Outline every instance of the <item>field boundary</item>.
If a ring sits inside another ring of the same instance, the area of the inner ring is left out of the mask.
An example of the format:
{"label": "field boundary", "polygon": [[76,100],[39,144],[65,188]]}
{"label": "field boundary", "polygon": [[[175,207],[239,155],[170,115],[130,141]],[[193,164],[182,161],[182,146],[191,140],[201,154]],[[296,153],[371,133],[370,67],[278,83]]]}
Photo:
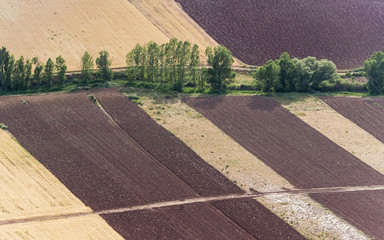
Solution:
{"label": "field boundary", "polygon": [[160,202],[142,205],[138,205],[130,207],[88,212],[82,212],[67,214],[44,216],[44,215],[36,217],[23,219],[17,219],[0,222],[0,226],[42,221],[47,221],[79,217],[95,215],[105,215],[150,210],[168,207],[188,205],[200,203],[209,203],[226,200],[234,200],[254,198],[260,198],[269,196],[290,195],[320,194],[327,193],[363,192],[372,191],[384,191],[384,185],[376,185],[372,186],[364,186],[342,187],[318,188],[307,189],[289,190],[282,191],[262,192],[251,191],[244,194],[232,194],[209,197],[188,198],[176,200]]}

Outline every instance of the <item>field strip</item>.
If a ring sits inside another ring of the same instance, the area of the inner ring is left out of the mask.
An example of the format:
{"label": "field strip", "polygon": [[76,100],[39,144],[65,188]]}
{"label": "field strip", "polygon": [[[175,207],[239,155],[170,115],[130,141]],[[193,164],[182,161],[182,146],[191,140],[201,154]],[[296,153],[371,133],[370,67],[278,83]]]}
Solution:
{"label": "field strip", "polygon": [[161,202],[151,204],[141,205],[124,208],[111,209],[107,210],[90,212],[82,212],[67,214],[62,214],[54,216],[44,216],[44,215],[37,217],[7,221],[1,221],[0,226],[31,222],[46,221],[62,219],[81,217],[93,215],[104,215],[122,213],[126,213],[136,211],[149,210],[167,207],[186,205],[200,203],[207,203],[219,201],[230,200],[253,198],[261,198],[269,196],[294,195],[316,194],[327,193],[339,193],[369,191],[377,191],[384,190],[384,185],[379,185],[377,186],[368,186],[346,187],[319,188],[315,189],[307,189],[291,190],[259,193],[259,192],[243,194],[234,194],[217,196],[209,197],[191,198],[180,200]]}
{"label": "field strip", "polygon": [[384,153],[384,144],[376,138],[353,122],[336,111],[320,99],[310,96],[306,96],[302,98],[296,97],[294,101],[286,97],[276,97],[275,99],[285,108],[290,111],[302,120],[315,129],[346,150],[351,153],[370,166],[384,175],[384,161],[383,157]]}

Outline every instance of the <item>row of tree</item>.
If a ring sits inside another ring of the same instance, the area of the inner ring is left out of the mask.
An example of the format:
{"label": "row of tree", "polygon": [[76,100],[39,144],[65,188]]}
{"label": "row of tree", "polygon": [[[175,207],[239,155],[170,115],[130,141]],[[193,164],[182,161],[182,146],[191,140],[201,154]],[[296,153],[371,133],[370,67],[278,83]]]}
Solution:
{"label": "row of tree", "polygon": [[265,92],[289,92],[293,91],[306,92],[316,90],[321,83],[326,80],[333,82],[337,77],[337,70],[336,66],[333,62],[324,59],[318,60],[314,57],[309,57],[302,59],[296,59],[298,58],[291,59],[289,53],[285,52],[280,57],[280,59],[268,61],[265,65],[261,66],[254,74],[254,77],[259,88]]}
{"label": "row of tree", "polygon": [[65,60],[60,56],[56,58],[55,64],[52,59],[49,58],[45,64],[41,63],[37,57],[30,59],[26,59],[22,56],[16,60],[14,55],[10,54],[5,47],[2,47],[0,54],[0,86],[1,90],[5,91],[24,90],[36,86],[48,85],[52,85],[55,74],[56,73],[57,78],[60,82],[64,82],[66,78],[66,74],[67,68]]}
{"label": "row of tree", "polygon": [[143,45],[137,44],[135,48],[126,55],[127,71],[127,78],[130,80],[136,80],[154,83],[160,86],[166,85],[174,90],[181,91],[184,86],[191,86],[200,90],[209,87],[220,92],[224,90],[234,76],[234,72],[232,72],[231,67],[234,61],[231,52],[223,46],[218,46],[214,48],[208,46],[205,52],[209,68],[201,67],[200,54],[199,45],[192,45],[187,41],[178,41],[175,37],[167,43],[160,45],[153,41]]}
{"label": "row of tree", "polygon": [[380,51],[378,51],[373,54],[369,59],[365,61],[364,66],[364,70],[368,79],[368,89],[371,94],[384,94],[384,53]]}

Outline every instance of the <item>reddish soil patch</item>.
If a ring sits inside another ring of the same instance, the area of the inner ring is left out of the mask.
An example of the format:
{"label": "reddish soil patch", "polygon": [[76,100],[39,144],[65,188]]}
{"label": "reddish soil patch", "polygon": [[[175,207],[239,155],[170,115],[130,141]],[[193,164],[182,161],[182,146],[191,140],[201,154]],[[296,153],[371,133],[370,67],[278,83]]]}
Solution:
{"label": "reddish soil patch", "polygon": [[[103,216],[112,226],[116,226],[117,231],[124,237],[128,239],[158,239],[160,235],[162,239],[265,239],[304,239],[288,225],[278,218],[274,218],[275,221],[270,221],[270,213],[267,209],[261,210],[258,206],[251,203],[258,203],[250,199],[246,202],[235,200],[237,201],[226,201],[215,203],[214,206],[219,206],[227,212],[225,215],[209,204],[197,204],[173,207],[169,207],[148,211],[141,211],[109,215]],[[232,220],[235,219],[235,224]],[[260,210],[260,212],[254,210]]]}
{"label": "reddish soil patch", "polygon": [[350,120],[363,129],[382,142],[384,142],[384,110],[379,107],[379,105],[383,107],[384,105],[384,98],[372,98],[375,102],[370,99],[357,98],[345,97],[323,97],[322,100],[331,107],[342,115]]}
{"label": "reddish soil patch", "polygon": [[279,105],[274,100],[263,97],[224,97],[194,98],[186,99],[185,102],[199,111],[245,148],[256,156],[297,187],[302,188],[313,188],[368,185],[380,185],[384,183],[384,176],[337,145]]}
{"label": "reddish soil patch", "polygon": [[384,239],[384,191],[359,191],[361,192],[339,193],[315,194],[309,194],[312,198],[321,203],[344,219],[351,223],[364,232],[375,239]]}
{"label": "reddish soil patch", "polygon": [[375,51],[382,50],[384,43],[381,32],[384,24],[384,5],[383,1],[361,0],[352,0],[348,1],[338,0],[294,0],[290,1],[280,0],[261,0],[257,1],[245,0],[217,0],[213,1],[199,0],[176,0],[190,16],[218,42],[228,47],[237,58],[249,64],[261,65],[270,59],[278,58],[282,52],[287,51],[295,57],[301,57],[314,56],[318,58],[326,58],[335,62],[340,69],[347,69],[362,66],[365,60]]}
{"label": "reddish soil patch", "polygon": [[116,90],[102,90],[104,91],[94,93],[105,110],[111,115],[115,122],[149,153],[161,163],[173,172],[176,176],[184,181],[194,190],[201,195],[205,196],[210,195],[217,195],[233,193],[242,193],[243,191],[232,182],[213,167],[207,163],[202,159],[183,142],[157,123],[144,111],[122,94]]}

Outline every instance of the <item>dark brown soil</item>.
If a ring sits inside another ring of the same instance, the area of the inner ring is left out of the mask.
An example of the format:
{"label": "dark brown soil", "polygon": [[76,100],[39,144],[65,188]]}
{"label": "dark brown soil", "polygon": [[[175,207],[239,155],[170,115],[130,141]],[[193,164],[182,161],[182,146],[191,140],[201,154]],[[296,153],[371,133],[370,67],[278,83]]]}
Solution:
{"label": "dark brown soil", "polygon": [[376,240],[384,239],[384,191],[359,191],[361,192],[339,193],[315,194],[310,194],[311,197],[317,201],[320,202],[335,213],[339,215],[344,219],[351,223]]}
{"label": "dark brown soil", "polygon": [[139,211],[130,213],[126,213],[107,215],[103,216],[106,221],[116,228],[120,234],[127,239],[219,239],[258,239],[262,240],[267,239],[304,239],[288,225],[278,218],[273,218],[277,221],[270,221],[270,211],[260,208],[256,201],[250,200],[245,201],[235,201],[223,201],[213,205],[225,210],[225,215],[210,204],[197,204],[173,207],[169,207],[148,211]]}
{"label": "dark brown soil", "polygon": [[384,142],[384,110],[379,106],[384,107],[384,99],[377,97],[370,99],[357,98],[345,97],[322,97],[323,101],[342,115],[350,120],[379,140]]}
{"label": "dark brown soil", "polygon": [[282,0],[182,0],[176,0],[191,17],[216,40],[230,49],[236,57],[248,64],[260,65],[265,64],[268,60],[278,58],[285,50],[295,57],[303,58],[309,56],[314,56],[320,59],[325,58],[334,61],[339,69],[348,69],[363,66],[364,62],[374,52],[382,49],[384,45],[384,39],[382,33],[384,22],[384,5],[383,1],[363,0],[292,0],[288,1]]}
{"label": "dark brown soil", "polygon": [[194,98],[186,99],[185,102],[199,111],[235,140],[252,153],[297,187],[302,188],[313,188],[368,185],[380,185],[384,183],[384,176],[312,128],[271,99],[263,97],[222,97]]}

